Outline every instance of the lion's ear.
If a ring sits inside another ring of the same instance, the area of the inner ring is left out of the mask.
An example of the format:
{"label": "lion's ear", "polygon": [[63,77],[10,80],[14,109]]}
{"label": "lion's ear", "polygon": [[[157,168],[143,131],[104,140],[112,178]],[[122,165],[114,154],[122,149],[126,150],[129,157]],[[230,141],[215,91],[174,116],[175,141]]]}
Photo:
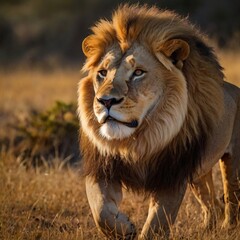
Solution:
{"label": "lion's ear", "polygon": [[185,41],[181,39],[172,39],[167,41],[160,46],[156,49],[167,57],[170,58],[173,64],[180,69],[181,69],[183,65],[183,61],[187,59],[189,55],[190,51],[190,49],[189,44]]}
{"label": "lion's ear", "polygon": [[93,39],[91,35],[88,36],[83,40],[82,45],[82,50],[84,54],[86,57],[90,57],[92,55],[93,51],[93,47],[92,43]]}

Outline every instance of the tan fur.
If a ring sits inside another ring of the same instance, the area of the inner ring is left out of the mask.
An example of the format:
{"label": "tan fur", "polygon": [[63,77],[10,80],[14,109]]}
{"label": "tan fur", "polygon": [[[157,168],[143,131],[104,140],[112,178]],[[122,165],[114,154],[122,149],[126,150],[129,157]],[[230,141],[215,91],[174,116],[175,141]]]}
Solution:
{"label": "tan fur", "polygon": [[[110,234],[106,227],[111,225],[117,210],[118,199],[115,201],[112,192],[116,184],[123,184],[134,191],[149,193],[152,197],[148,218],[141,236],[147,237],[151,227],[157,233],[160,227],[166,230],[166,221],[164,215],[170,216],[174,222],[184,192],[187,180],[195,185],[194,179],[209,172],[215,161],[225,153],[225,149],[213,151],[208,147],[214,142],[217,131],[216,126],[222,126],[226,113],[226,100],[230,94],[224,85],[222,70],[211,48],[207,44],[204,38],[187,20],[169,11],[161,11],[155,8],[124,5],[114,13],[111,21],[101,20],[92,28],[93,33],[83,41],[83,51],[87,58],[83,69],[88,75],[79,82],[79,115],[81,126],[81,146],[84,159],[84,170],[87,177],[88,198],[96,222],[99,227],[106,235]],[[128,234],[135,233],[130,223],[123,216],[124,231]],[[106,200],[100,199],[93,204],[94,198],[92,192],[96,192],[97,197],[106,196]],[[119,224],[117,220],[115,231],[121,236]],[[226,148],[227,144],[223,141],[217,145]],[[140,68],[140,76],[133,73]],[[158,195],[167,192],[167,197]],[[111,200],[107,197],[111,191]],[[207,159],[212,158],[213,163]],[[103,227],[102,221],[106,221]],[[104,187],[102,182],[107,183]],[[163,220],[157,221],[158,217]],[[211,205],[204,203],[207,207]]]}

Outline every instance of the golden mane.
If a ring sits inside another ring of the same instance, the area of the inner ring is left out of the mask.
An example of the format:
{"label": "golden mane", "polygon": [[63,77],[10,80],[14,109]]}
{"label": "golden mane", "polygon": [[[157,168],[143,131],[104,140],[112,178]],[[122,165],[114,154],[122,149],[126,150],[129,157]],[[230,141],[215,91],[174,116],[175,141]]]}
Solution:
{"label": "golden mane", "polygon": [[[111,46],[116,45],[120,48],[123,55],[135,41],[145,46],[152,53],[157,52],[168,39],[181,39],[187,42],[190,48],[189,57],[185,60],[182,70],[185,77],[188,91],[188,98],[187,115],[180,131],[164,148],[153,154],[152,148],[156,148],[156,134],[160,133],[155,129],[157,124],[145,123],[139,127],[137,134],[138,142],[131,139],[105,141],[98,136],[90,138],[81,129],[81,146],[84,159],[85,174],[94,176],[98,178],[118,179],[134,190],[139,190],[143,187],[150,191],[156,191],[161,188],[173,188],[187,180],[191,180],[194,172],[201,165],[201,161],[206,145],[206,140],[211,133],[214,125],[221,117],[223,113],[223,96],[222,87],[224,75],[220,66],[211,48],[207,46],[205,39],[194,26],[189,23],[187,19],[181,17],[170,11],[161,11],[154,7],[145,7],[123,5],[114,13],[111,21],[101,20],[92,28],[93,33],[83,43],[84,54],[88,57],[82,71],[90,72],[95,68],[103,56]],[[93,135],[96,130],[92,107],[92,100],[94,93],[90,75],[80,82],[79,93],[79,113],[82,126],[85,121]],[[155,123],[158,119],[157,112],[151,121]],[[131,155],[137,152],[137,156]]]}

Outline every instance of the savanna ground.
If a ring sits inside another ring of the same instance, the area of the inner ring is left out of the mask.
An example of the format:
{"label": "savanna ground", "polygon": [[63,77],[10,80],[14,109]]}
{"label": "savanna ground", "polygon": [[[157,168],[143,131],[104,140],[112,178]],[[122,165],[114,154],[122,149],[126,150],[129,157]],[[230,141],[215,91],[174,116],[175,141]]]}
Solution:
{"label": "savanna ground", "polygon": [[[36,168],[25,166],[14,153],[11,147],[7,150],[2,147],[0,155],[0,239],[6,240],[15,239],[33,239],[37,240],[44,239],[103,239],[102,235],[96,230],[86,198],[83,179],[80,175],[79,168],[66,165],[63,160],[56,157],[50,160],[54,163],[50,167],[46,164]],[[57,100],[68,102],[77,101],[77,84],[80,77],[79,69],[56,70],[46,72],[38,70],[23,70],[19,69],[10,72],[1,70],[0,75],[0,138],[14,134],[8,124],[14,124],[15,119],[24,119],[32,109],[44,110],[50,107]],[[173,230],[173,239],[240,239],[240,225],[230,231],[220,230],[221,218],[219,222],[216,231],[206,232],[201,229],[201,220],[200,207],[189,191],[187,191]],[[137,227],[141,227],[147,214],[147,199],[124,192],[125,197],[121,207],[130,217]],[[240,51],[225,51],[218,54],[225,71],[227,80],[240,86]],[[217,188],[216,192],[218,196],[222,196],[222,186],[218,166],[214,170],[214,177]]]}

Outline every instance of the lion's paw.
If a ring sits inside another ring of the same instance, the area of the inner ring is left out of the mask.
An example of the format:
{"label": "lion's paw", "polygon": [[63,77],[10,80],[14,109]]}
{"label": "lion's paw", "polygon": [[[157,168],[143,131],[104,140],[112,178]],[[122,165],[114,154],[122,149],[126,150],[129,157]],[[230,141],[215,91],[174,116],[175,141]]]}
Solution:
{"label": "lion's paw", "polygon": [[119,212],[115,218],[116,224],[116,229],[118,237],[118,239],[134,239],[134,238],[136,234],[136,230],[134,225],[125,214]]}
{"label": "lion's paw", "polygon": [[136,230],[134,225],[125,214],[118,212],[118,213],[114,218],[102,219],[100,220],[99,225],[101,232],[103,232],[107,237],[111,239],[126,240],[132,240],[135,238],[136,234]]}

